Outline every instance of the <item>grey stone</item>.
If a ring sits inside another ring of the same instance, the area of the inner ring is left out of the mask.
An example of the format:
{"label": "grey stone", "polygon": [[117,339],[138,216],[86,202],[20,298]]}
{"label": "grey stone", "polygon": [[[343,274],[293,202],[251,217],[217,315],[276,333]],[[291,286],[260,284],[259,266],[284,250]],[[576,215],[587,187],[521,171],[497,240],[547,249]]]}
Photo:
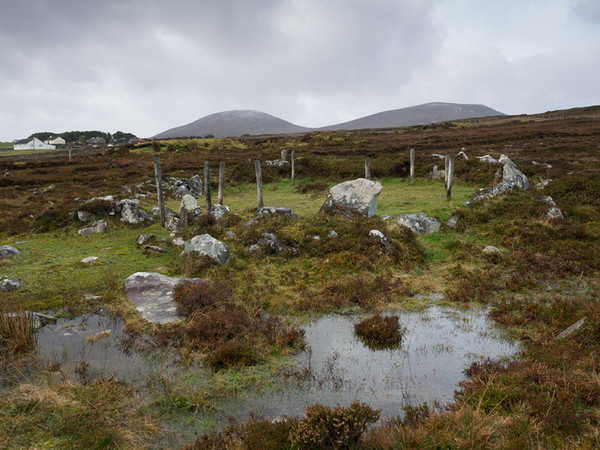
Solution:
{"label": "grey stone", "polygon": [[156,239],[156,235],[152,234],[143,234],[139,235],[136,241],[136,245],[141,246],[147,244],[152,241]]}
{"label": "grey stone", "polygon": [[213,204],[211,207],[210,214],[211,215],[217,220],[221,220],[226,214],[230,212],[230,208],[229,207],[217,204]]}
{"label": "grey stone", "polygon": [[547,218],[545,219],[554,220],[563,219],[564,217],[562,212],[559,208],[555,207],[551,207],[547,212],[545,216]]}
{"label": "grey stone", "polygon": [[180,237],[177,237],[172,240],[172,244],[176,246],[184,246],[185,244],[185,243],[184,239]]}
{"label": "grey stone", "polygon": [[551,196],[541,196],[539,200],[549,205],[550,206],[555,207],[556,205],[556,204]]}
{"label": "grey stone", "polygon": [[144,248],[145,251],[164,254],[167,253],[167,250],[161,247],[150,245],[146,245]]}
{"label": "grey stone", "polygon": [[403,214],[398,216],[397,223],[401,226],[407,227],[417,234],[430,234],[439,231],[441,224],[437,219],[429,217],[421,212],[414,214]]}
{"label": "grey stone", "polygon": [[552,180],[551,179],[547,179],[541,182],[536,184],[536,188],[537,190],[541,190],[545,188]]}
{"label": "grey stone", "polygon": [[172,210],[168,208],[165,208],[165,227],[171,230],[178,230],[181,226],[181,220],[178,214]]}
{"label": "grey stone", "polygon": [[438,169],[437,165],[434,165],[432,170],[430,174],[432,179],[441,179],[445,178],[445,170],[438,170]]}
{"label": "grey stone", "polygon": [[556,340],[562,339],[568,336],[573,333],[584,325],[586,320],[586,317],[584,317],[578,321],[564,330],[555,337]]}
{"label": "grey stone", "polygon": [[81,262],[85,264],[90,264],[90,265],[95,263],[99,258],[94,256],[90,256],[82,259]]}
{"label": "grey stone", "polygon": [[145,320],[155,323],[162,323],[179,322],[181,318],[177,311],[177,307],[172,296],[176,285],[184,281],[189,281],[199,283],[204,281],[200,279],[191,279],[175,277],[169,277],[158,273],[142,272],[137,272],[127,278],[124,283],[127,297],[135,306]]}
{"label": "grey stone", "polygon": [[258,216],[256,217],[251,219],[243,224],[243,226],[248,227],[254,226],[255,225],[264,220],[264,216]]}
{"label": "grey stone", "polygon": [[290,162],[285,160],[279,160],[281,159],[277,160],[269,160],[265,161],[265,165],[268,166],[280,167],[285,166],[290,164]]}
{"label": "grey stone", "polygon": [[256,214],[261,216],[274,215],[285,216],[289,216],[295,218],[299,217],[289,208],[285,207],[264,207],[257,209]]}
{"label": "grey stone", "polygon": [[92,226],[88,227],[78,230],[78,234],[81,235],[87,235],[95,233],[99,233],[106,232],[107,228],[107,222],[104,220],[101,220],[94,222]]}
{"label": "grey stone", "polygon": [[200,175],[196,174],[189,179],[188,183],[191,195],[198,197],[203,195],[203,184],[202,179]]}
{"label": "grey stone", "polygon": [[[31,323],[32,327],[36,330],[40,329],[49,324],[54,324],[57,322],[57,318],[53,316],[35,312],[28,311],[24,311],[25,315],[27,316]],[[11,317],[19,316],[22,313],[11,312],[13,313],[7,313],[6,316]]]}
{"label": "grey stone", "polygon": [[77,216],[80,221],[83,222],[87,222],[91,221],[94,217],[91,213],[86,211],[82,211],[78,210],[77,212]]}
{"label": "grey stone", "polygon": [[487,246],[481,251],[485,254],[500,254],[501,252],[502,251],[498,248],[494,246]]}
{"label": "grey stone", "polygon": [[114,203],[114,196],[110,195],[106,195],[108,196],[96,197],[94,197],[90,199],[85,201],[84,203],[90,203],[96,201],[102,201]]}
{"label": "grey stone", "polygon": [[295,254],[296,254],[300,251],[296,248],[282,244],[279,240],[277,236],[273,233],[263,232],[259,241],[255,244],[249,247],[249,251],[253,252],[258,250],[262,247],[267,246],[271,248],[274,252],[279,253],[285,252]]}
{"label": "grey stone", "polygon": [[3,279],[0,282],[0,291],[3,292],[7,292],[19,289],[24,285],[19,280]]}
{"label": "grey stone", "polygon": [[[197,200],[193,196],[189,195],[184,195],[182,199],[179,214],[180,217],[183,222],[182,225],[185,225],[185,221],[188,224],[193,224],[199,219],[202,214],[202,210],[198,205]],[[187,216],[187,222],[185,219]]]}
{"label": "grey stone", "polygon": [[190,195],[191,193],[190,189],[189,189],[184,185],[178,186],[173,195],[175,199],[179,199],[183,198],[184,195]]}
{"label": "grey stone", "polygon": [[440,154],[435,153],[430,156],[441,159],[445,159],[445,156]]}
{"label": "grey stone", "polygon": [[459,157],[465,160],[467,160],[469,159],[465,152],[465,148],[462,148],[460,152],[457,155],[457,157]]}
{"label": "grey stone", "polygon": [[234,232],[230,231],[227,231],[225,234],[226,237],[232,239],[238,238],[237,237],[237,236]]}
{"label": "grey stone", "polygon": [[339,214],[351,217],[358,215],[369,217],[377,215],[377,203],[378,197],[382,190],[381,183],[368,180],[364,178],[360,178],[355,180],[342,183],[332,187],[329,191],[328,195],[320,210],[322,214]]}
{"label": "grey stone", "polygon": [[499,162],[503,164],[503,173],[502,182],[506,183],[512,188],[518,188],[522,190],[527,190],[530,185],[527,178],[523,173],[519,171],[514,163],[505,155],[501,155]]}
{"label": "grey stone", "polygon": [[0,258],[6,258],[21,253],[18,249],[13,246],[9,245],[4,245],[0,246]]}
{"label": "grey stone", "polygon": [[205,255],[209,257],[219,264],[223,265],[229,263],[230,259],[230,252],[227,244],[214,238],[208,234],[202,234],[204,235],[195,236],[189,241],[185,243],[185,247],[182,255],[187,256],[192,254]]}
{"label": "grey stone", "polygon": [[373,230],[370,230],[368,236],[378,241],[387,248],[389,248],[389,244],[387,239],[385,235],[380,231],[375,229],[371,229]]}
{"label": "grey stone", "polygon": [[457,227],[458,223],[458,216],[454,215],[453,214],[446,222],[446,226],[452,229],[454,229]]}
{"label": "grey stone", "polygon": [[124,199],[119,201],[114,204],[114,210],[116,214],[122,214],[123,209],[124,211],[125,206],[130,206],[139,207],[139,199]]}
{"label": "grey stone", "polygon": [[330,230],[327,235],[327,237],[331,239],[332,238],[336,238],[340,235],[334,230]]}

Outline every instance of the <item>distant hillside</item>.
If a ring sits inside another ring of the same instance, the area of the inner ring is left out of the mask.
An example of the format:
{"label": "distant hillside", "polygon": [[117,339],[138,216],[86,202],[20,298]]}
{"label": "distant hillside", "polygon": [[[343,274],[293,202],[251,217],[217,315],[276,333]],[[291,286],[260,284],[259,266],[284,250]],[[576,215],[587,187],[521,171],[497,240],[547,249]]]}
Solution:
{"label": "distant hillside", "polygon": [[259,111],[249,110],[233,110],[209,115],[186,125],[181,126],[170,129],[156,135],[152,138],[158,139],[197,136],[201,137],[209,135],[216,137],[237,137],[247,134],[251,135],[272,134],[282,134],[303,132],[310,131],[311,129],[299,126],[265,113]]}
{"label": "distant hillside", "polygon": [[504,114],[484,105],[447,103],[441,103],[431,103],[399,109],[381,112],[351,121],[335,125],[320,128],[320,130],[330,130],[345,129],[349,130],[383,128],[391,128],[426,124],[479,117],[504,115]]}
{"label": "distant hillside", "polygon": [[361,118],[352,121],[320,128],[309,128],[296,125],[260,111],[248,110],[235,110],[217,113],[204,117],[189,124],[169,129],[152,137],[156,139],[161,139],[183,137],[203,137],[209,135],[216,137],[238,137],[246,134],[253,135],[298,133],[321,130],[387,128],[426,124],[477,117],[504,115],[502,113],[483,105],[458,104],[450,103],[429,103],[422,105],[382,112]]}

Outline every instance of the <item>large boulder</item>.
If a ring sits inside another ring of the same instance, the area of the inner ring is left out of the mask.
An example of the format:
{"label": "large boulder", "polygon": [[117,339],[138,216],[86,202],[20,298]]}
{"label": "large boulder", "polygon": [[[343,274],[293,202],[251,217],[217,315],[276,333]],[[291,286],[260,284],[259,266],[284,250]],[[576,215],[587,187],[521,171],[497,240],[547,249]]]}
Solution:
{"label": "large boulder", "polygon": [[351,217],[358,215],[369,217],[375,216],[377,212],[377,199],[382,190],[381,183],[368,180],[364,178],[360,178],[355,180],[342,183],[332,187],[329,191],[328,195],[320,210],[321,213],[329,215],[339,214]]}
{"label": "large boulder", "polygon": [[6,258],[17,254],[21,254],[19,250],[13,246],[9,245],[3,245],[1,246],[0,247],[0,258]]}
{"label": "large boulder", "polygon": [[200,255],[204,255],[209,257],[219,264],[222,265],[229,263],[230,259],[230,252],[227,244],[214,238],[208,234],[204,234],[202,235],[194,236],[191,240],[186,242],[184,247],[183,256],[188,256],[193,254]]}
{"label": "large boulder", "polygon": [[429,217],[421,212],[414,214],[403,214],[398,216],[397,223],[401,226],[407,227],[417,234],[430,234],[439,231],[441,224],[437,219]]}
{"label": "large boulder", "polygon": [[204,281],[196,278],[192,279],[177,277],[169,277],[158,273],[144,272],[137,272],[127,278],[124,283],[127,297],[135,306],[145,320],[155,323],[168,323],[182,320],[177,311],[177,307],[173,295],[175,286],[184,281],[188,281],[200,283]]}

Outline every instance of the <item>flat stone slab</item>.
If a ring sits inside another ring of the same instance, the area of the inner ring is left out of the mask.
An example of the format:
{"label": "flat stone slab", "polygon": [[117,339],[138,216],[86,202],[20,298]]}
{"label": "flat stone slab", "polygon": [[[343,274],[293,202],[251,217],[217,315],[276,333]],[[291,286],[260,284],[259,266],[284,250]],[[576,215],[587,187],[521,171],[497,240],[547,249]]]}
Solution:
{"label": "flat stone slab", "polygon": [[174,300],[174,289],[176,285],[184,281],[190,281],[200,283],[205,280],[195,278],[191,279],[182,277],[169,277],[158,273],[146,272],[137,272],[128,277],[124,282],[127,298],[135,305],[136,309],[142,316],[146,320],[153,323],[169,323],[181,321],[182,317],[178,314],[176,304]]}

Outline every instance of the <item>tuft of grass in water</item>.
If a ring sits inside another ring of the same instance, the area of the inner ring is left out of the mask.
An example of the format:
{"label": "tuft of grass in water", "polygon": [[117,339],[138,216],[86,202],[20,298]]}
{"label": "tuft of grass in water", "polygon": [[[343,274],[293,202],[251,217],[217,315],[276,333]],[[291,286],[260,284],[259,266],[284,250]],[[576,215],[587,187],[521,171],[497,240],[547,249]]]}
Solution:
{"label": "tuft of grass in water", "polygon": [[377,314],[355,324],[355,333],[366,346],[374,350],[380,350],[393,348],[400,345],[407,330],[399,324],[399,317],[396,315],[384,316]]}
{"label": "tuft of grass in water", "polygon": [[3,359],[9,359],[14,356],[35,350],[36,346],[35,332],[33,316],[23,309],[20,299],[14,296],[9,297],[0,293],[0,357]]}

